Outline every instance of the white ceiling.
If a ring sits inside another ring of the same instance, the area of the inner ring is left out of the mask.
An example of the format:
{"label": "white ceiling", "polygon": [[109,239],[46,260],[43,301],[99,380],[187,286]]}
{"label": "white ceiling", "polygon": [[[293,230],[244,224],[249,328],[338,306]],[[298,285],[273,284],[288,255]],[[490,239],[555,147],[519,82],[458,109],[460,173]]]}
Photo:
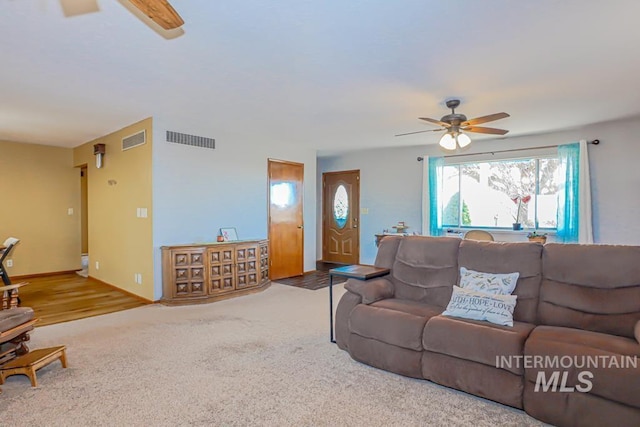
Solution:
{"label": "white ceiling", "polygon": [[635,0],[548,0],[526,1],[496,0],[366,0],[171,0],[174,7],[184,19],[183,34],[161,34],[132,13],[125,0],[0,0],[0,139],[73,147],[150,116],[166,117],[187,133],[195,129],[209,137],[241,134],[243,142],[278,140],[315,147],[322,152],[362,148],[436,143],[440,134],[430,133],[395,138],[395,134],[433,128],[416,117],[439,118],[448,112],[444,100],[456,96],[463,101],[458,111],[470,118],[505,111],[512,117],[486,125],[510,130],[510,136],[568,128],[640,114],[639,80],[640,76],[640,3]]}

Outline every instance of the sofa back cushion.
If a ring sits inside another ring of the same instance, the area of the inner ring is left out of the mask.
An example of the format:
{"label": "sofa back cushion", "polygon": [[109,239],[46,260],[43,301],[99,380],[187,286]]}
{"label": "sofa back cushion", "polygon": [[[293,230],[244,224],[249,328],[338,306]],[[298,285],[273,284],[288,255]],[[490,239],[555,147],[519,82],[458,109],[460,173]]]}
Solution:
{"label": "sofa back cushion", "polygon": [[397,253],[398,247],[403,238],[404,237],[398,236],[394,236],[390,235],[382,238],[379,244],[376,257],[374,264],[376,267],[392,269]]}
{"label": "sofa back cushion", "polygon": [[542,245],[526,242],[510,243],[468,240],[463,240],[460,245],[458,260],[458,266],[473,270],[489,273],[519,273],[516,287],[512,294],[518,296],[514,314],[514,320],[523,322],[536,323],[536,314],[541,281],[542,271],[541,261]]}
{"label": "sofa back cushion", "polygon": [[633,338],[635,324],[640,318],[640,246],[557,244],[546,244],[543,251],[543,278],[541,287],[539,307],[539,319],[541,324],[576,328]]}
{"label": "sofa back cushion", "polygon": [[395,298],[406,299],[428,303],[445,309],[451,297],[453,285],[457,283],[458,271],[457,259],[460,239],[448,237],[408,236],[400,239],[392,269],[391,281],[394,285]]}

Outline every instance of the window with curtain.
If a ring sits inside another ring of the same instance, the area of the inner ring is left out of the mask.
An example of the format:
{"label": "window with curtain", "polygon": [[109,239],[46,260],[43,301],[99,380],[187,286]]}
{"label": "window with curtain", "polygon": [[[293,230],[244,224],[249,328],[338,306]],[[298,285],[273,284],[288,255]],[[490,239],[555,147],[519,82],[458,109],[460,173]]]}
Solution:
{"label": "window with curtain", "polygon": [[574,143],[525,149],[514,154],[513,150],[445,157],[426,157],[424,176],[425,192],[423,198],[423,233],[435,236],[443,235],[448,228],[477,228],[512,229],[514,223],[518,222],[526,229],[540,229],[556,232],[556,242],[573,243],[593,243],[590,179],[587,140]]}
{"label": "window with curtain", "polygon": [[446,164],[442,167],[441,190],[442,196],[439,201],[442,217],[442,227],[470,228],[512,228],[513,223],[521,223],[523,228],[556,230],[558,223],[558,195],[564,184],[564,178],[560,172],[560,161],[557,154],[540,157],[494,160],[470,161]]}

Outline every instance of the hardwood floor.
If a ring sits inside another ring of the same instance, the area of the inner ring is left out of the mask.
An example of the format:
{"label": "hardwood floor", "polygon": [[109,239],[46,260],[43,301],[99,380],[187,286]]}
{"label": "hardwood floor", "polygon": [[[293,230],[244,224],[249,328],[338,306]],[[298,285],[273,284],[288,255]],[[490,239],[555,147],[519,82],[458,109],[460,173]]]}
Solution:
{"label": "hardwood floor", "polygon": [[144,301],[91,278],[85,278],[73,273],[51,276],[31,278],[20,280],[12,280],[14,284],[28,282],[27,286],[20,288],[20,294],[21,306],[32,307],[35,312],[35,317],[41,320],[35,326],[42,326],[110,313],[146,305]]}
{"label": "hardwood floor", "polygon": [[[274,280],[274,282],[296,287],[312,290],[320,289],[329,286],[329,271],[330,269],[342,266],[342,264],[327,263],[322,261],[317,261],[316,266],[317,270],[305,273],[301,276],[297,276],[289,278]],[[334,277],[334,285],[346,281],[346,279],[342,277]]]}

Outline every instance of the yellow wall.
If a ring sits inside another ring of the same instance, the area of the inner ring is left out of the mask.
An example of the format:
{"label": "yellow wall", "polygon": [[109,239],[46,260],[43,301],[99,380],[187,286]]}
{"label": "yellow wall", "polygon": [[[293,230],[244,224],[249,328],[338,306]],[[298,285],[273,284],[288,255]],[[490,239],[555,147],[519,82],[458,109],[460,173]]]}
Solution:
{"label": "yellow wall", "polygon": [[[153,300],[152,191],[152,119],[148,118],[118,131],[84,144],[74,149],[74,166],[87,165],[88,185],[88,227],[89,275],[97,279],[118,287],[149,300]],[[124,151],[122,149],[122,139],[142,130],[146,130],[146,144]],[[92,147],[98,143],[106,144],[106,152],[102,169],[97,169]],[[148,218],[138,218],[136,215],[138,208],[147,208]],[[134,278],[135,274],[142,274],[142,284],[136,284]],[[99,270],[95,267],[99,262]]]}
{"label": "yellow wall", "polygon": [[[13,267],[7,269],[10,276],[26,275],[79,269],[81,264],[80,239],[80,171],[73,167],[73,149],[39,145],[0,141],[0,244],[9,236],[20,238],[21,242],[15,247],[10,257],[13,261]],[[68,208],[73,208],[73,215],[68,214]]]}

